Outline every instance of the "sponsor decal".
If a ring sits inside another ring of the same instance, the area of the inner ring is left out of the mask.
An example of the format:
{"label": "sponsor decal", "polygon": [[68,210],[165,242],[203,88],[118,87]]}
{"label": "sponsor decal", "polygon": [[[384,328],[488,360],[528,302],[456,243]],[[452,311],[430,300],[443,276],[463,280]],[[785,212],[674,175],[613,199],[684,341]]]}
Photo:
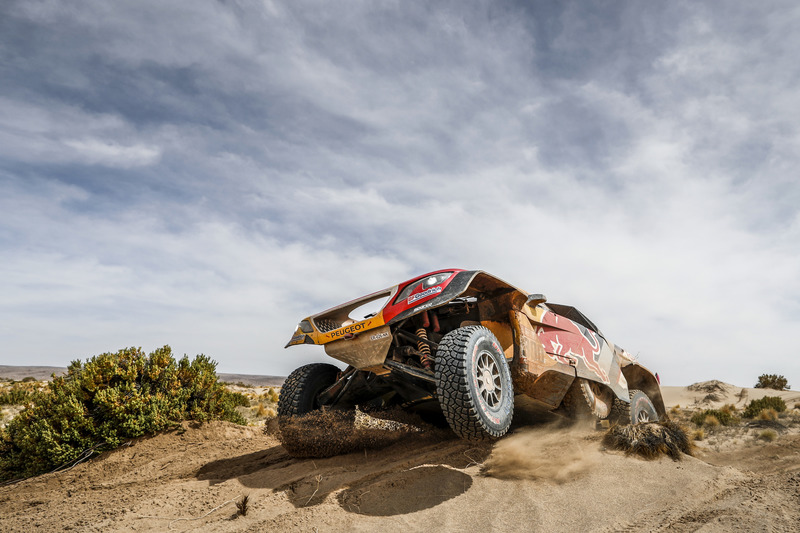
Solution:
{"label": "sponsor decal", "polygon": [[386,332],[382,332],[371,336],[369,340],[374,341],[385,338],[390,336],[390,333]]}
{"label": "sponsor decal", "polygon": [[542,320],[550,327],[538,327],[536,332],[545,347],[550,346],[546,351],[550,357],[561,363],[574,365],[577,360],[583,362],[588,369],[599,377],[602,383],[611,383],[608,374],[600,363],[600,357],[603,350],[603,343],[596,333],[583,326],[568,319],[559,320],[559,315],[545,311],[542,315]]}
{"label": "sponsor decal", "polygon": [[407,302],[409,305],[419,300],[432,295],[441,293],[444,289],[440,286],[436,286],[428,289],[419,293],[414,294],[408,297]]}
{"label": "sponsor decal", "polygon": [[328,335],[333,339],[344,336],[348,334],[354,334],[360,331],[366,329],[370,325],[371,321],[364,322],[356,323],[352,324],[329,333]]}

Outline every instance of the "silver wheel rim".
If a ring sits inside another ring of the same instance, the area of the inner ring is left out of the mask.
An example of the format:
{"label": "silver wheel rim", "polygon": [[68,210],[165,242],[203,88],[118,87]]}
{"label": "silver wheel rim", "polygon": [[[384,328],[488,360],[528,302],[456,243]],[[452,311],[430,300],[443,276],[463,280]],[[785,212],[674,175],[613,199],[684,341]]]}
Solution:
{"label": "silver wheel rim", "polygon": [[478,358],[476,368],[476,375],[478,386],[478,392],[485,403],[489,408],[494,409],[499,405],[502,398],[502,385],[500,369],[492,354],[487,351],[482,351]]}
{"label": "silver wheel rim", "polygon": [[647,411],[648,410],[640,410],[638,414],[637,415],[637,423],[643,423],[648,422],[650,421],[650,417]]}

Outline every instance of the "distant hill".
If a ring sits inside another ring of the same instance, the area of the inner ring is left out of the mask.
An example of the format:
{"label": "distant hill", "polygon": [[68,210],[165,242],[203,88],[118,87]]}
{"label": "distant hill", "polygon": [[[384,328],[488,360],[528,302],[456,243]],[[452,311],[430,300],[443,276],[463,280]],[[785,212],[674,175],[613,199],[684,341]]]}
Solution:
{"label": "distant hill", "polygon": [[[0,365],[0,378],[4,378],[16,380],[21,380],[27,377],[32,377],[40,381],[51,379],[52,374],[60,375],[66,372],[66,367],[36,366],[22,366]],[[255,386],[266,386],[281,387],[286,377],[276,376],[218,373],[220,381],[232,383],[242,383]]]}
{"label": "distant hill", "polygon": [[275,376],[256,375],[244,374],[238,374],[218,373],[219,381],[236,384],[240,382],[249,385],[264,387],[281,387],[287,377]]}
{"label": "distant hill", "polygon": [[21,380],[27,377],[32,377],[39,381],[50,380],[52,374],[61,374],[66,373],[66,367],[36,366],[22,366],[0,365],[0,378],[4,378],[16,380]]}

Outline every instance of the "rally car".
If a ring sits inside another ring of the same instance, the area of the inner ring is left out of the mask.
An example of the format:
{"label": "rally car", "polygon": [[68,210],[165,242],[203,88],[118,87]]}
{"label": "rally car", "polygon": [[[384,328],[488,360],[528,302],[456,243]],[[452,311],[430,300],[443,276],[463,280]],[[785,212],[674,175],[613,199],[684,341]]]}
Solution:
{"label": "rally car", "polygon": [[624,424],[659,420],[667,416],[657,377],[618,346],[610,342],[592,321],[572,306],[549,303],[543,294],[530,294],[484,271],[447,269],[432,272],[302,319],[286,347],[304,344],[322,345],[328,355],[347,365],[346,370],[325,362],[305,365],[290,373],[281,391],[278,406],[278,424],[319,409],[383,408],[393,406],[440,413],[458,436],[472,441],[502,437],[508,430],[513,416],[515,395],[524,394],[538,406],[571,416],[588,416]]}

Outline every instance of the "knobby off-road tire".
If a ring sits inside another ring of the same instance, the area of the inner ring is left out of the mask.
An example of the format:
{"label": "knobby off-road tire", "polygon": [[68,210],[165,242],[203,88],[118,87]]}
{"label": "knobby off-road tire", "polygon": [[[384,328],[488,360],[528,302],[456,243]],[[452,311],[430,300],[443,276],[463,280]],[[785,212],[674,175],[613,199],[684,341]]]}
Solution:
{"label": "knobby off-road tire", "polygon": [[514,394],[509,367],[499,343],[494,335],[484,326],[467,326],[455,330],[445,335],[440,342],[436,354],[435,373],[437,385],[437,395],[445,418],[454,432],[463,439],[475,441],[501,437],[507,432],[513,416]]}
{"label": "knobby off-road tire", "polygon": [[320,392],[335,383],[339,372],[338,368],[333,365],[320,363],[316,363],[299,367],[288,376],[281,389],[277,408],[278,416],[279,438],[284,449],[291,455],[297,457],[315,456],[320,455],[318,449],[324,449],[321,445],[327,428],[317,427],[323,420],[303,421],[302,416],[319,410],[320,406],[317,399]]}
{"label": "knobby off-road tire", "polygon": [[573,382],[562,401],[564,409],[570,418],[576,421],[582,421],[594,418],[591,408],[586,398],[582,389],[581,378],[578,378]]}
{"label": "knobby off-road tire", "polygon": [[606,419],[610,416],[615,396],[612,390],[594,381],[585,379],[580,379],[580,389],[583,397],[593,416],[597,419],[602,420]]}
{"label": "knobby off-road tire", "polygon": [[655,422],[659,420],[658,414],[654,406],[648,396],[644,392],[637,390],[629,390],[631,402],[627,403],[615,397],[613,403],[611,414],[609,417],[613,422],[623,425],[633,424],[645,422]]}
{"label": "knobby off-road tire", "polygon": [[321,391],[334,384],[340,370],[334,365],[322,363],[313,363],[301,367],[293,371],[287,378],[280,391],[277,411],[279,422],[283,418],[305,414],[319,408],[317,397]]}

